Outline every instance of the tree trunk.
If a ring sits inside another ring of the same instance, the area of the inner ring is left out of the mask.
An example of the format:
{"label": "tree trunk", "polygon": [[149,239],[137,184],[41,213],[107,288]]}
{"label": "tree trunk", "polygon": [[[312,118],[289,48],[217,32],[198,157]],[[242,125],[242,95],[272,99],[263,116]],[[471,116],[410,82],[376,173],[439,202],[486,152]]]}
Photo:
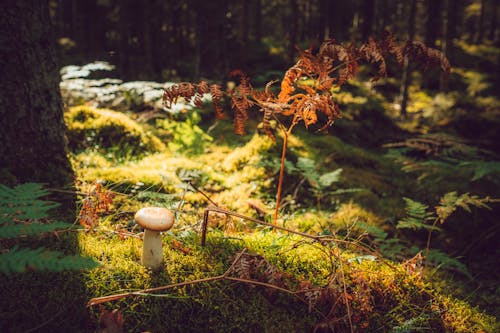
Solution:
{"label": "tree trunk", "polygon": [[498,8],[499,0],[493,0],[491,5],[492,15],[490,23],[489,34],[489,40],[496,42],[497,19],[498,12]]}
{"label": "tree trunk", "polygon": [[440,22],[440,18],[441,0],[427,0],[427,16],[425,36],[425,44],[430,47],[435,47],[437,38],[438,38]]}
{"label": "tree trunk", "polygon": [[485,24],[484,26],[485,10],[487,5],[487,1],[485,0],[481,0],[481,3],[480,16],[478,20],[478,27],[476,36],[475,41],[476,45],[482,43],[484,35],[484,30]]}
{"label": "tree trunk", "polygon": [[[407,111],[408,92],[409,86],[411,73],[410,68],[410,63],[408,57],[405,57],[404,62],[404,67],[402,79],[401,94],[401,105],[400,103],[401,111],[401,115],[406,117]],[[415,24],[416,4],[416,0],[411,0],[409,17],[408,30],[408,40],[413,40],[415,33]]]}
{"label": "tree trunk", "polygon": [[[445,56],[449,59],[452,57],[453,51],[453,39],[455,36],[455,27],[457,19],[456,16],[457,4],[457,0],[445,0],[445,12],[443,28],[443,32],[442,45],[441,50]],[[448,90],[448,77],[445,73],[441,72],[440,75],[439,89],[444,92]]]}
{"label": "tree trunk", "polygon": [[255,13],[254,17],[255,19],[255,39],[257,43],[260,43],[262,38],[262,5],[261,0],[256,0]]}
{"label": "tree trunk", "polygon": [[130,36],[130,22],[127,15],[128,11],[128,1],[121,1],[119,5],[119,9],[118,14],[119,15],[118,22],[119,39],[118,56],[118,62],[117,66],[120,73],[120,76],[124,79],[129,79],[131,71],[130,64],[130,46],[129,42]]}
{"label": "tree trunk", "polygon": [[363,16],[362,29],[362,40],[365,42],[372,33],[372,29],[375,9],[375,0],[367,0],[363,2],[362,9]]}
{"label": "tree trunk", "polygon": [[294,61],[296,44],[297,42],[297,27],[299,15],[298,11],[298,7],[297,0],[290,0],[291,14],[291,21],[290,28],[289,43],[288,48],[289,46],[288,53],[289,60],[292,64]]}
{"label": "tree trunk", "polygon": [[218,1],[218,2],[202,0],[195,0],[193,3],[196,16],[196,49],[195,72],[195,77],[197,80],[201,76],[207,76],[212,77],[223,74],[227,65],[227,59],[230,55],[226,50],[226,44],[228,36],[226,29],[226,24],[227,20],[226,13],[228,9],[228,1]]}
{"label": "tree trunk", "polygon": [[242,8],[242,40],[245,45],[248,43],[249,39],[249,32],[250,18],[250,14],[249,12],[250,10],[248,1],[243,1]]}
{"label": "tree trunk", "polygon": [[[0,101],[0,117],[2,124],[0,135],[0,183],[11,184],[29,182],[38,182],[45,183],[52,188],[72,190],[74,185],[74,175],[65,150],[65,125],[63,119],[63,111],[59,87],[59,79],[58,67],[54,58],[54,48],[49,13],[48,1],[23,1],[7,0],[0,3],[0,71],[2,75],[0,86],[2,93]],[[57,200],[62,202],[66,209],[74,209],[75,198],[73,194],[55,196]]]}

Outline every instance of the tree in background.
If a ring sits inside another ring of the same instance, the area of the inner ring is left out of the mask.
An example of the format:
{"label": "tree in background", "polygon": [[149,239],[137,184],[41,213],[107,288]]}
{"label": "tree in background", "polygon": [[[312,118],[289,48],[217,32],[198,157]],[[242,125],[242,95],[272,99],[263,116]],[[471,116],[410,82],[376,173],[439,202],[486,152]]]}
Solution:
{"label": "tree in background", "polygon": [[[74,174],[65,149],[65,125],[63,121],[63,111],[59,87],[59,68],[55,60],[49,13],[48,1],[22,0],[24,1],[7,0],[0,3],[0,71],[2,75],[0,86],[1,95],[0,104],[0,118],[2,122],[2,129],[0,133],[0,182],[9,185],[27,182],[42,182],[53,188],[64,189],[73,189]],[[54,199],[63,203],[66,209],[73,207],[75,201],[73,195],[62,195]]]}

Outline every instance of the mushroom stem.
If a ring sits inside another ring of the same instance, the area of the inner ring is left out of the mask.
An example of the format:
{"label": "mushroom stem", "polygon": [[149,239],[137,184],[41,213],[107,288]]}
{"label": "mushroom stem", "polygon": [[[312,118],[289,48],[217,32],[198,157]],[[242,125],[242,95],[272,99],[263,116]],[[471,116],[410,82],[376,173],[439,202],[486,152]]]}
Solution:
{"label": "mushroom stem", "polygon": [[134,216],[136,223],[145,229],[143,243],[142,265],[152,269],[157,269],[161,267],[163,262],[162,243],[160,232],[169,230],[173,225],[175,221],[175,217],[173,212],[165,208],[159,207],[143,207]]}
{"label": "mushroom stem", "polygon": [[160,232],[146,229],[144,233],[142,261],[142,264],[147,267],[153,269],[157,269],[161,266],[163,262],[162,241]]}

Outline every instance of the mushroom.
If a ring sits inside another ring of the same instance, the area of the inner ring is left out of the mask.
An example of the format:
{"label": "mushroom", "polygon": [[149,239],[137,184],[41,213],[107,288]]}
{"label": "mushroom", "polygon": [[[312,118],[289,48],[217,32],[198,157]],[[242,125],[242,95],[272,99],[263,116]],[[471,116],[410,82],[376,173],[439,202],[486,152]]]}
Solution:
{"label": "mushroom", "polygon": [[143,245],[142,264],[147,267],[153,269],[158,269],[161,265],[163,261],[162,246],[162,242],[160,232],[169,230],[174,223],[175,219],[173,212],[165,208],[159,207],[146,207],[139,210],[134,216],[136,223],[145,229],[144,236]]}

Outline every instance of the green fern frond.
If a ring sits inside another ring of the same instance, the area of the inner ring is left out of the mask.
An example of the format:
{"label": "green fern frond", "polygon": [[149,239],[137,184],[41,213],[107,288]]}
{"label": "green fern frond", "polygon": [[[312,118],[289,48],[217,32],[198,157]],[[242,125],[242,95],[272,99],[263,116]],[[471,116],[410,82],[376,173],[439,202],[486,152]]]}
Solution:
{"label": "green fern frond", "polygon": [[[35,221],[49,216],[49,210],[58,206],[59,204],[39,199],[48,195],[49,191],[43,188],[41,184],[27,183],[11,188],[0,184],[0,239],[15,239],[21,236],[32,236],[58,230],[66,230],[74,226],[61,222],[55,222],[42,224]],[[35,250],[29,249],[20,249],[16,246],[5,250],[0,255],[0,274],[11,274],[15,272],[24,272],[28,270],[41,271],[55,271],[89,269],[99,265],[93,259],[77,256],[67,256],[60,252],[51,251],[41,248]]]}
{"label": "green fern frond", "polygon": [[429,324],[430,319],[429,315],[424,313],[416,317],[408,319],[403,322],[399,325],[395,326],[391,329],[390,333],[403,333],[422,332],[430,330],[430,322]]}
{"label": "green fern frond", "polygon": [[49,224],[34,223],[22,224],[15,224],[5,225],[0,228],[0,239],[15,238],[21,236],[30,236],[39,234],[43,233],[52,232],[58,230],[65,230],[69,228],[73,228],[73,226],[63,222],[53,222]]}
{"label": "green fern frond", "polygon": [[302,172],[307,173],[312,172],[314,171],[316,166],[316,162],[311,159],[310,159],[303,157],[299,157],[297,161],[296,165]]}
{"label": "green fern frond", "polygon": [[449,255],[442,251],[437,249],[430,249],[426,254],[427,260],[436,266],[447,269],[453,269],[469,277],[471,277],[465,265],[457,259],[449,256]]}
{"label": "green fern frond", "polygon": [[404,198],[406,205],[406,210],[407,216],[400,221],[398,223],[396,227],[400,229],[407,229],[418,230],[423,229],[431,231],[440,231],[441,229],[433,225],[428,224],[427,222],[435,219],[435,215],[431,212],[428,211],[428,206],[422,203],[413,200],[408,198]]}
{"label": "green fern frond", "polygon": [[500,162],[496,161],[469,161],[465,162],[459,163],[459,167],[463,167],[472,169],[473,173],[472,181],[476,181],[481,179],[487,176],[496,174],[500,174]]}
{"label": "green fern frond", "polygon": [[322,187],[328,187],[332,184],[339,181],[343,169],[339,168],[331,172],[326,173],[320,176],[318,180],[319,185]]}
{"label": "green fern frond", "polygon": [[31,249],[19,249],[16,246],[7,252],[0,254],[0,273],[8,275],[15,273],[20,273],[28,270],[39,271],[53,271],[57,272],[65,270],[93,269],[99,265],[92,259],[79,256],[66,256],[59,252],[51,251],[41,248],[33,250]]}
{"label": "green fern frond", "polygon": [[388,235],[383,229],[375,225],[373,225],[363,222],[358,222],[357,221],[356,226],[367,233],[371,235],[377,240],[381,241],[386,239]]}
{"label": "green fern frond", "polygon": [[0,224],[7,222],[13,219],[13,218],[21,220],[34,220],[48,217],[48,212],[52,209],[60,205],[51,201],[39,200],[50,192],[43,188],[41,184],[35,183],[27,183],[11,188],[4,185],[0,184],[0,205],[1,209],[0,220]]}

